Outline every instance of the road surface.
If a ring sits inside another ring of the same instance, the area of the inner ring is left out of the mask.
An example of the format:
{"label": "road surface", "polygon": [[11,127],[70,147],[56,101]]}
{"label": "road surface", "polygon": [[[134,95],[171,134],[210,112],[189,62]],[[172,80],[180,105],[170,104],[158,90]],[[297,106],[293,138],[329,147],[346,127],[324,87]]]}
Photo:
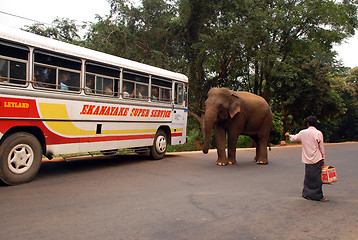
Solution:
{"label": "road surface", "polygon": [[170,154],[160,161],[152,161],[140,156],[124,156],[108,158],[89,158],[79,161],[44,162],[36,178],[30,183],[12,187],[0,186],[0,239],[8,240],[21,239],[123,239],[165,240],[172,239],[180,240],[189,239],[202,240],[251,239],[299,239],[331,239],[358,240],[358,143],[326,144],[326,163],[336,166],[339,181],[331,185],[324,185],[324,193],[331,201],[319,202],[305,200],[301,196],[304,168],[301,162],[301,146],[293,146],[273,148],[269,155],[269,164],[265,166],[255,164],[252,160],[254,156],[254,149],[238,149],[237,154],[238,165],[216,166],[216,151],[211,151],[206,155],[199,152]]}

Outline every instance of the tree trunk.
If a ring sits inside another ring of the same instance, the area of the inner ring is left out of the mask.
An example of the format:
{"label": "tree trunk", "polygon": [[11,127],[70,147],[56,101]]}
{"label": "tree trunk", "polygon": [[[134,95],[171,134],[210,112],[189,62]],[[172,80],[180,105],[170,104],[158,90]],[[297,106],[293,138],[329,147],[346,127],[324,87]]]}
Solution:
{"label": "tree trunk", "polygon": [[191,116],[199,122],[197,123],[199,123],[202,135],[203,137],[205,133],[204,131],[205,127],[204,129],[204,120],[203,116],[200,116],[195,113],[189,109],[189,111],[188,112],[190,116]]}

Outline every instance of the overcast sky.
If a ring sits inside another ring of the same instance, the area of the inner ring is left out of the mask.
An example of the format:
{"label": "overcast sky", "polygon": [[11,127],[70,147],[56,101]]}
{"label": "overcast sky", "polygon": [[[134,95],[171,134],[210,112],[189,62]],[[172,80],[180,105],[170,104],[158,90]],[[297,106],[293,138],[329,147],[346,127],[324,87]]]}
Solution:
{"label": "overcast sky", "polygon": [[[19,28],[25,25],[31,25],[35,23],[33,20],[45,23],[51,23],[56,17],[73,19],[77,20],[78,25],[84,21],[90,21],[95,22],[96,13],[101,16],[109,15],[110,7],[106,0],[63,0],[59,1],[39,0],[0,0],[0,24]],[[358,33],[353,38],[347,39],[346,42],[334,48],[338,53],[338,59],[342,59],[345,66],[354,68],[358,66]],[[137,0],[133,0],[134,3]]]}

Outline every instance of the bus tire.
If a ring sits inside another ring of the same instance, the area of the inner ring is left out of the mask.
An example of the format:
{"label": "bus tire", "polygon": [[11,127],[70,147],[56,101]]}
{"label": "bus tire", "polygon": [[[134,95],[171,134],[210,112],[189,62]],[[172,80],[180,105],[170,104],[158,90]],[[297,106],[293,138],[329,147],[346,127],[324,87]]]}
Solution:
{"label": "bus tire", "polygon": [[11,135],[4,140],[0,147],[0,180],[4,183],[8,185],[15,185],[25,183],[31,181],[35,176],[40,168],[42,161],[42,148],[40,143],[36,137],[31,134],[23,132],[19,132]]}
{"label": "bus tire", "polygon": [[150,149],[150,155],[154,160],[158,160],[163,158],[166,152],[167,148],[167,136],[163,130],[158,130],[155,136],[154,143],[153,141],[153,145]]}

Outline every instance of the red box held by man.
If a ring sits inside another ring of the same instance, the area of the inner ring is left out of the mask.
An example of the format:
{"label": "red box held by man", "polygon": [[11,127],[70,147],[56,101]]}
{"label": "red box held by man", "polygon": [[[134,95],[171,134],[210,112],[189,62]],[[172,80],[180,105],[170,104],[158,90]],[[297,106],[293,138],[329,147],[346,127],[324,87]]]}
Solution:
{"label": "red box held by man", "polygon": [[325,184],[329,184],[337,181],[337,177],[336,170],[333,166],[323,166],[322,169],[322,182]]}

